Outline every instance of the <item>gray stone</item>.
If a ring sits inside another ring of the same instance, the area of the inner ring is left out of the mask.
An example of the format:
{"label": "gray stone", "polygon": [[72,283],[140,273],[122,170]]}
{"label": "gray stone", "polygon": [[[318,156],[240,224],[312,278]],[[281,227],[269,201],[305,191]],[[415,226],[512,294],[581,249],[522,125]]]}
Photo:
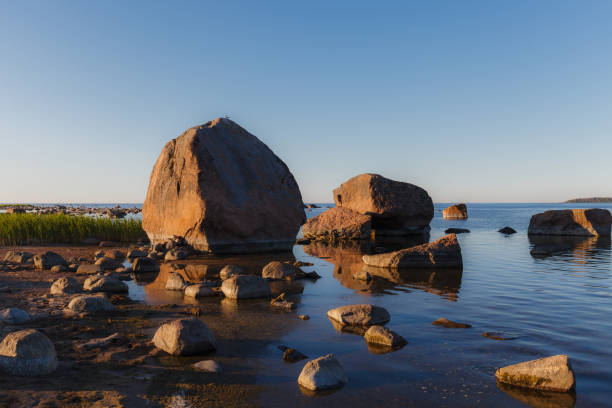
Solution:
{"label": "gray stone", "polygon": [[17,308],[7,308],[0,311],[0,322],[7,324],[20,324],[30,320],[31,318],[29,314],[25,311],[21,309]]}
{"label": "gray stone", "polygon": [[111,276],[96,275],[88,278],[84,281],[83,289],[92,293],[102,292],[115,293],[128,293],[128,286],[121,281]]}
{"label": "gray stone", "polygon": [[156,331],[153,340],[155,346],[169,354],[177,356],[194,355],[214,350],[216,346],[215,336],[202,321],[196,318],[182,318],[163,325]]}
{"label": "gray stone", "polygon": [[104,271],[101,265],[97,264],[80,264],[78,268],[76,273],[79,274],[100,274],[104,272]]}
{"label": "gray stone", "polygon": [[407,342],[403,337],[389,329],[379,325],[376,325],[369,327],[364,336],[365,341],[368,343],[387,347],[396,348],[403,347]]}
{"label": "gray stone", "polygon": [[348,305],[339,307],[328,311],[327,316],[334,321],[338,323],[342,326],[363,326],[382,325],[390,320],[390,316],[387,310],[383,308],[369,304],[356,304],[354,305]]}
{"label": "gray stone", "polygon": [[67,266],[68,264],[64,258],[58,254],[51,251],[48,251],[41,254],[38,254],[33,257],[34,263],[37,269],[49,269],[56,265],[62,265]]}
{"label": "gray stone", "polygon": [[212,373],[222,373],[223,371],[222,366],[218,363],[213,360],[204,360],[193,364],[192,365],[193,368],[199,371],[207,372]]}
{"label": "gray stone", "polygon": [[179,291],[183,291],[187,285],[186,284],[183,278],[180,274],[176,273],[169,273],[165,288],[166,290]]}
{"label": "gray stone", "polygon": [[244,273],[244,270],[238,266],[234,265],[225,265],[221,270],[219,274],[219,278],[223,281],[235,275],[240,275]]}
{"label": "gray stone", "polygon": [[103,295],[82,295],[74,298],[70,301],[67,307],[67,311],[78,312],[98,312],[113,311],[114,307],[110,301]]}
{"label": "gray stone", "polygon": [[542,358],[504,367],[497,370],[495,374],[496,379],[502,383],[520,387],[545,391],[566,392],[572,391],[575,387],[575,377],[569,360],[567,355],[556,355],[550,357]]}
{"label": "gray stone", "polygon": [[215,296],[219,293],[210,288],[207,284],[193,284],[195,285],[190,285],[185,288],[185,296],[194,298],[207,297]]}
{"label": "gray stone", "polygon": [[14,251],[8,251],[5,256],[3,260],[5,262],[17,264],[23,264],[27,263],[29,264],[33,263],[32,254],[28,252]]}
{"label": "gray stone", "polygon": [[343,368],[333,354],[329,354],[307,362],[300,374],[298,378],[298,384],[307,389],[313,391],[338,388],[347,383],[347,378]]}
{"label": "gray stone", "polygon": [[251,275],[235,275],[223,282],[221,289],[224,294],[227,298],[237,299],[254,298],[269,297],[271,293],[269,284],[262,277]]}
{"label": "gray stone", "polygon": [[12,375],[27,376],[34,376],[48,374],[54,371],[57,367],[57,358],[55,348],[49,338],[42,333],[34,329],[30,329],[9,333],[0,344],[0,368],[7,373]]}
{"label": "gray stone", "polygon": [[272,261],[265,266],[262,271],[262,278],[272,280],[281,280],[294,275],[298,271],[293,265],[276,261]]}
{"label": "gray stone", "polygon": [[185,250],[178,248],[170,250],[164,255],[164,260],[169,261],[174,261],[181,260],[186,258],[188,254]]}
{"label": "gray stone", "polygon": [[72,277],[64,277],[54,281],[50,289],[50,293],[54,295],[61,295],[78,293],[81,291],[81,287],[76,279]]}
{"label": "gray stone", "polygon": [[114,270],[122,266],[122,262],[114,258],[110,258],[105,256],[96,260],[95,264],[100,266],[103,270]]}

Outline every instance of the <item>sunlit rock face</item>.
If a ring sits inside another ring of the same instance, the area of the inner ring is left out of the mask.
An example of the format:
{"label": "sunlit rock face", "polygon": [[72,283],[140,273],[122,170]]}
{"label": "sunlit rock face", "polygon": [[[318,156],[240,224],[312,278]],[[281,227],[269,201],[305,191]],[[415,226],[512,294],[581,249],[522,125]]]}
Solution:
{"label": "sunlit rock face", "polygon": [[214,253],[243,253],[290,249],[300,227],[306,219],[300,190],[293,176],[284,162],[256,137],[229,119],[219,118],[200,126],[194,127],[166,144],[153,168],[143,209],[143,226],[153,244],[163,241],[176,235],[185,237],[187,243],[196,249]]}
{"label": "sunlit rock face", "polygon": [[460,203],[461,204],[456,204],[449,207],[443,210],[443,219],[452,219],[463,220],[468,218],[468,213],[466,204]]}
{"label": "sunlit rock face", "polygon": [[391,180],[376,174],[362,174],[348,180],[333,191],[334,201],[337,207],[343,207],[365,215],[370,215],[372,219],[372,228],[379,235],[391,235],[418,234],[429,228],[429,224],[434,215],[434,209],[433,202],[427,191],[413,184]]}
{"label": "sunlit rock face", "polygon": [[528,234],[533,235],[589,236],[611,236],[612,216],[608,210],[602,209],[570,209],[568,210],[552,210],[533,215],[529,224]]}

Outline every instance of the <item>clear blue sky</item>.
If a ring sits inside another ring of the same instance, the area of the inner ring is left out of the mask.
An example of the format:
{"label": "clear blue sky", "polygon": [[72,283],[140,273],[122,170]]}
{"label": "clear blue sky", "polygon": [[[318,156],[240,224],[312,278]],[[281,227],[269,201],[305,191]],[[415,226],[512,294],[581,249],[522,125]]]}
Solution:
{"label": "clear blue sky", "polygon": [[612,194],[612,1],[429,1],[415,2],[245,1],[58,1],[0,1],[0,202],[141,202],[145,196],[150,171],[164,144],[188,128],[226,114],[260,138],[285,161],[297,179],[305,201],[330,202],[332,189],[357,173],[372,172],[423,186],[436,202],[558,201],[576,197]]}

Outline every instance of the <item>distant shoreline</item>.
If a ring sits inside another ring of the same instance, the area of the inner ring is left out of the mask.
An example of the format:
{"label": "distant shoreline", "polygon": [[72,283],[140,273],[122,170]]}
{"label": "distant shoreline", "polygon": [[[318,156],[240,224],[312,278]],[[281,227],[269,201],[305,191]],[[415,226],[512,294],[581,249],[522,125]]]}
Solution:
{"label": "distant shoreline", "polygon": [[566,201],[563,203],[612,203],[612,197],[593,197],[589,198],[579,198]]}

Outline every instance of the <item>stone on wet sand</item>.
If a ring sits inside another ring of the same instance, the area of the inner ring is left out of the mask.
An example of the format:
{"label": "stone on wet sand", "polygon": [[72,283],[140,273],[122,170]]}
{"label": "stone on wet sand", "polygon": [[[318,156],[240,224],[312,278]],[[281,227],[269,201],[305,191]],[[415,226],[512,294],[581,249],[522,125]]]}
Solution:
{"label": "stone on wet sand", "polygon": [[28,252],[23,251],[16,251],[12,250],[7,252],[3,260],[4,262],[18,264],[29,264],[33,263],[32,254]]}
{"label": "stone on wet sand", "polygon": [[362,259],[366,265],[370,266],[395,269],[400,268],[458,268],[462,267],[462,260],[461,249],[455,234],[449,234],[431,243],[420,245],[394,252],[374,255],[364,255]]}
{"label": "stone on wet sand", "polygon": [[72,294],[81,292],[81,286],[75,278],[71,277],[65,277],[55,280],[50,289],[50,293],[53,295],[59,295]]}
{"label": "stone on wet sand", "polygon": [[272,280],[281,280],[294,275],[298,271],[294,266],[290,264],[277,261],[273,261],[265,265],[262,271],[262,278]]}
{"label": "stone on wet sand", "polygon": [[6,324],[21,324],[26,322],[31,319],[30,315],[25,311],[19,308],[11,307],[12,308],[7,308],[0,311],[0,322]]}
{"label": "stone on wet sand", "polygon": [[372,218],[368,215],[361,214],[344,207],[336,207],[328,210],[319,215],[308,220],[302,227],[302,232],[304,237],[322,240],[331,240],[370,239]]}
{"label": "stone on wet sand", "polygon": [[213,373],[222,373],[223,371],[221,364],[212,360],[203,360],[193,364],[192,365],[193,368],[199,371]]}
{"label": "stone on wet sand", "polygon": [[37,269],[50,269],[54,266],[58,265],[62,265],[67,266],[68,264],[66,260],[60,255],[51,251],[48,251],[41,254],[36,254],[33,258],[34,263]]}
{"label": "stone on wet sand", "polygon": [[347,383],[347,378],[343,368],[333,354],[329,354],[307,362],[300,374],[298,378],[298,384],[307,389],[313,391],[338,388]]}
{"label": "stone on wet sand", "polygon": [[116,278],[112,276],[95,275],[90,277],[85,280],[83,287],[84,290],[93,293],[101,292],[114,293],[128,293],[128,286],[123,282]]}
{"label": "stone on wet sand", "polygon": [[442,211],[444,219],[454,219],[463,220],[468,218],[467,206],[463,203],[459,204],[453,205],[447,208]]}
{"label": "stone on wet sand", "polygon": [[216,291],[211,289],[209,285],[205,284],[194,284],[186,287],[185,290],[185,296],[194,298],[207,297],[215,296],[219,293]]}
{"label": "stone on wet sand", "polygon": [[502,228],[497,232],[508,235],[515,234],[517,231],[512,228],[508,226]]}
{"label": "stone on wet sand", "polygon": [[115,333],[105,338],[100,338],[92,339],[83,343],[78,344],[74,347],[79,350],[85,350],[104,347],[116,342],[121,339],[119,333]]}
{"label": "stone on wet sand", "polygon": [[223,281],[235,275],[239,275],[244,273],[244,270],[238,266],[234,265],[225,265],[221,270],[219,274],[219,279]]}
{"label": "stone on wet sand", "polygon": [[175,273],[170,273],[166,282],[165,290],[178,291],[183,291],[187,285],[184,280],[184,279],[181,274]]}
{"label": "stone on wet sand", "polygon": [[97,264],[80,264],[78,268],[76,273],[79,274],[101,274],[105,271],[104,270],[101,265]]}
{"label": "stone on wet sand", "polygon": [[366,332],[364,336],[365,341],[368,343],[386,347],[394,348],[398,348],[402,347],[407,344],[406,340],[403,337],[391,330],[382,326],[376,325],[370,327]]}
{"label": "stone on wet sand", "polygon": [[51,266],[50,271],[53,273],[59,273],[66,272],[68,269],[68,267],[64,265],[56,265],[52,267]]}
{"label": "stone on wet sand", "polygon": [[96,260],[95,264],[100,266],[103,270],[114,270],[122,266],[122,262],[114,258],[110,258],[105,256]]}
{"label": "stone on wet sand", "polygon": [[550,235],[573,236],[610,236],[611,232],[612,216],[608,210],[604,209],[570,209],[566,210],[552,210],[533,215],[531,218],[528,230],[528,234],[533,235]]}
{"label": "stone on wet sand", "polygon": [[156,331],[153,340],[155,346],[169,354],[177,356],[194,355],[214,350],[216,346],[215,336],[202,321],[196,318],[182,318],[163,325]]}
{"label": "stone on wet sand", "polygon": [[348,305],[329,310],[327,313],[328,318],[329,318],[343,326],[356,326],[365,327],[375,325],[382,325],[390,320],[390,316],[387,310],[381,307],[368,304],[357,304],[353,305]]}
{"label": "stone on wet sand", "polygon": [[302,199],[297,183],[287,167],[265,144],[234,122],[226,118],[218,118],[201,126],[193,127],[165,145],[152,171],[148,191],[143,207],[143,227],[154,245],[174,235],[183,236],[189,245],[198,250],[216,253],[238,253],[280,250],[290,250],[300,227],[306,220]]}
{"label": "stone on wet sand", "polygon": [[128,250],[127,257],[128,259],[141,258],[145,258],[148,254],[148,252],[143,250],[137,249],[133,249],[129,251]]}
{"label": "stone on wet sand", "polygon": [[346,208],[361,214],[372,216],[371,228],[379,235],[392,234],[417,234],[429,229],[429,224],[434,215],[434,208],[432,199],[424,189],[412,184],[391,180],[376,174],[362,174],[350,179],[333,191],[334,199],[336,206]]}
{"label": "stone on wet sand", "polygon": [[238,299],[269,297],[271,293],[269,284],[266,280],[258,276],[250,275],[236,275],[222,282],[221,290],[227,298]]}
{"label": "stone on wet sand", "polygon": [[447,328],[471,328],[472,326],[468,324],[451,321],[445,318],[440,318],[432,322],[432,325],[441,326]]}
{"label": "stone on wet sand", "polygon": [[279,347],[283,352],[283,354],[282,359],[287,362],[292,363],[294,363],[308,358],[308,356],[293,348],[286,347],[282,346],[284,347]]}
{"label": "stone on wet sand", "polygon": [[80,313],[81,312],[104,312],[111,311],[115,310],[115,309],[111,302],[103,295],[83,295],[72,298],[67,307],[68,311]]}
{"label": "stone on wet sand", "polygon": [[160,268],[156,261],[150,258],[136,258],[132,266],[132,271],[136,273],[142,273],[159,272]]}
{"label": "stone on wet sand", "polygon": [[55,348],[50,339],[41,332],[34,329],[29,329],[10,333],[4,338],[0,344],[0,368],[8,374],[22,376],[34,376],[48,374],[54,371],[57,367],[57,358]]}
{"label": "stone on wet sand", "polygon": [[308,320],[311,318],[307,315],[303,314],[304,315],[300,315],[296,316],[299,318],[297,319],[304,320]]}
{"label": "stone on wet sand", "polygon": [[107,251],[105,254],[105,256],[110,258],[115,259],[119,261],[126,259],[126,253],[120,250],[113,250],[111,251]]}
{"label": "stone on wet sand", "polygon": [[557,355],[549,357],[542,358],[504,367],[497,370],[495,376],[499,382],[519,387],[545,391],[564,392],[572,391],[575,387],[575,378],[574,373],[567,355]]}

